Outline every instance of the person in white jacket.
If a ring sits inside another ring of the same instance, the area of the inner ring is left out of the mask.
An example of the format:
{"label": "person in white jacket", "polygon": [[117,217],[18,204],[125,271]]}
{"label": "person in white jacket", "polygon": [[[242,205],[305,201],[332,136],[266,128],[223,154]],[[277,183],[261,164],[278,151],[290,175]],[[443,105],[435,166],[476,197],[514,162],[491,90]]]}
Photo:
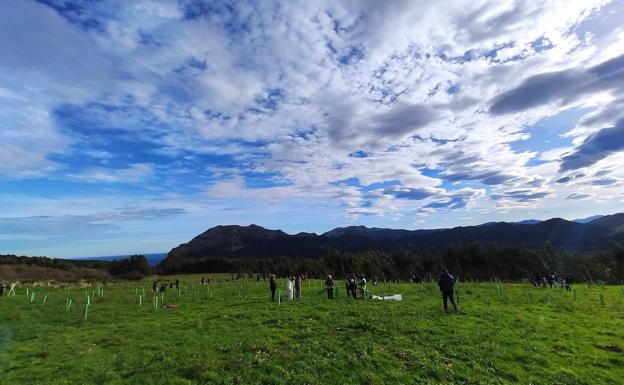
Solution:
{"label": "person in white jacket", "polygon": [[294,298],[293,294],[294,284],[294,279],[293,277],[289,277],[287,281],[287,292],[288,300],[292,301]]}

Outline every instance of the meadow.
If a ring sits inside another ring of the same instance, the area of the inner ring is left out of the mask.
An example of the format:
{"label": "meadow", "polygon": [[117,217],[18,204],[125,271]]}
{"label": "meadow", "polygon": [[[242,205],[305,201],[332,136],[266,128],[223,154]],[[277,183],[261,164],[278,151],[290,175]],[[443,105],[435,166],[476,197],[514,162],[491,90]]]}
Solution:
{"label": "meadow", "polygon": [[[14,296],[0,296],[0,384],[442,384],[624,384],[624,287],[575,284],[575,291],[537,288],[524,284],[458,283],[460,315],[443,313],[439,292],[435,284],[383,283],[369,287],[371,294],[402,294],[403,302],[391,302],[347,299],[342,280],[337,285],[339,291],[335,300],[327,300],[320,280],[305,281],[301,302],[269,302],[268,282],[249,280],[225,281],[223,275],[217,284],[199,285],[200,276],[182,275],[180,290],[168,289],[156,308],[151,292],[151,281],[110,283],[101,286],[58,288],[43,286],[17,286]],[[167,309],[159,306],[163,302],[179,306]],[[279,283],[284,297],[285,282],[282,278]],[[90,303],[85,320],[85,304]]]}

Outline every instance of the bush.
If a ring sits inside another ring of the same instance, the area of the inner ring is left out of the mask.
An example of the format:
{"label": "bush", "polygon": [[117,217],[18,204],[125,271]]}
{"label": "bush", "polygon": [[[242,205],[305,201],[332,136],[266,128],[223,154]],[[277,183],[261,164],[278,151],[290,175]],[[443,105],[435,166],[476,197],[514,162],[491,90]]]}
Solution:
{"label": "bush", "polygon": [[135,270],[136,271],[131,271],[127,273],[124,277],[124,279],[136,281],[141,281],[144,277],[144,275],[139,272]]}
{"label": "bush", "polygon": [[[135,272],[142,277],[151,274],[151,268],[146,258],[142,255],[133,255],[126,259],[113,261],[110,266],[109,271],[111,275],[120,276],[126,277],[130,272]],[[133,276],[137,276],[136,274]]]}

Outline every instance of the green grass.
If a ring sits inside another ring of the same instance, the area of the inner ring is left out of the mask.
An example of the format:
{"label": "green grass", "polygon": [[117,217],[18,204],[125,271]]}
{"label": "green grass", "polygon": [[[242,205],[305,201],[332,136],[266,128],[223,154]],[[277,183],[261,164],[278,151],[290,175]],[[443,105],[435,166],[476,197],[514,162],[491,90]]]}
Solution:
{"label": "green grass", "polygon": [[[345,298],[344,283],[338,284],[339,298],[329,302],[320,291],[320,281],[305,282],[302,302],[269,303],[266,283],[251,281],[236,281],[201,287],[197,276],[182,276],[183,281],[194,281],[178,293],[167,290],[164,302],[180,305],[175,309],[153,309],[150,282],[106,284],[103,296],[96,297],[90,307],[87,321],[83,320],[85,290],[74,286],[67,292],[62,289],[35,287],[35,303],[31,304],[24,287],[19,287],[15,297],[0,297],[0,384],[394,384],[506,384],[624,384],[624,294],[619,287],[599,288],[576,284],[577,299],[568,291],[532,288],[528,285],[504,284],[499,297],[495,284],[459,284],[460,315],[443,314],[437,286],[404,284],[368,286],[373,294],[403,294],[403,302],[354,301]],[[143,287],[149,299],[140,308],[135,291]],[[65,311],[66,298],[73,298],[72,310]],[[604,291],[605,305],[600,305],[599,294]],[[198,291],[199,299],[193,300],[193,291]],[[49,298],[42,304],[45,293]]]}

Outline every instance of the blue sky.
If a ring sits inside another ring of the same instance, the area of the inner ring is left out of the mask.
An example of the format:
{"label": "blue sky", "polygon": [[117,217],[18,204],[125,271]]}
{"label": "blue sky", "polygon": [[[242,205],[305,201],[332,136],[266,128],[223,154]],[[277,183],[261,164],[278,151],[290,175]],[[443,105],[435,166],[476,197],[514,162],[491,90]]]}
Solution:
{"label": "blue sky", "polygon": [[345,2],[339,1],[245,2],[184,0],[138,1],[7,0],[0,11],[0,252],[61,257],[164,252],[216,224],[255,224],[292,232],[323,232],[338,226],[357,225],[413,229],[472,225],[486,222],[561,217],[570,219],[622,211],[624,173],[624,1],[553,1]]}

